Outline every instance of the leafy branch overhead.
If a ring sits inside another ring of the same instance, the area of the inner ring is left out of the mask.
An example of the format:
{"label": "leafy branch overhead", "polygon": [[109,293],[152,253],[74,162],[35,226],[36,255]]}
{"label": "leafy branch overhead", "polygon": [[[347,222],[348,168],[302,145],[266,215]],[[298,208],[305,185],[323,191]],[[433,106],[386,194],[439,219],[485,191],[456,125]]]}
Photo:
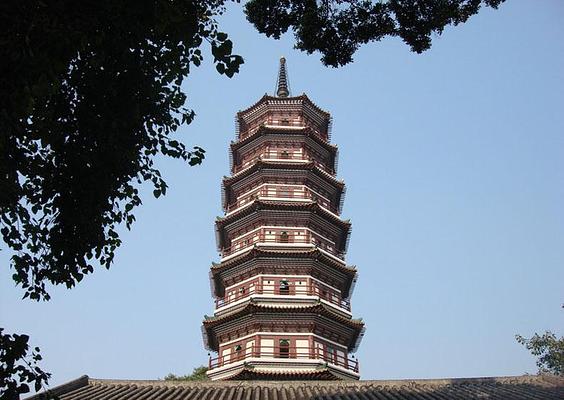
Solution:
{"label": "leafy branch overhead", "polygon": [[181,124],[190,124],[195,114],[184,106],[187,98],[181,86],[191,67],[200,65],[203,59],[202,47],[209,46],[219,72],[231,78],[238,70],[244,59],[232,53],[233,46],[227,35],[219,30],[215,18],[224,11],[223,1],[137,1],[134,8],[129,1],[76,2],[68,0],[29,2],[10,0],[0,4],[2,24],[2,63],[0,108],[0,175],[2,191],[0,198],[0,230],[5,242],[14,252],[11,262],[14,271],[13,280],[24,289],[24,296],[36,300],[49,299],[46,282],[72,287],[99,264],[109,268],[121,243],[116,227],[123,223],[129,228],[135,219],[133,209],[142,203],[137,186],[143,182],[151,182],[156,198],[166,193],[167,184],[152,162],[159,153],[183,160],[190,165],[201,164],[206,152],[198,146],[191,149],[171,137]]}
{"label": "leafy branch overhead", "polygon": [[308,53],[321,52],[324,65],[336,67],[351,63],[354,54],[362,44],[380,40],[386,37],[400,37],[414,52],[421,53],[431,47],[431,38],[433,34],[440,35],[447,25],[456,25],[466,22],[468,18],[477,13],[483,5],[497,9],[505,0],[397,0],[379,1],[357,0],[326,0],[322,1],[310,0],[252,0],[245,4],[246,17],[260,32],[270,37],[279,38],[291,28],[294,32],[296,43],[295,47]]}

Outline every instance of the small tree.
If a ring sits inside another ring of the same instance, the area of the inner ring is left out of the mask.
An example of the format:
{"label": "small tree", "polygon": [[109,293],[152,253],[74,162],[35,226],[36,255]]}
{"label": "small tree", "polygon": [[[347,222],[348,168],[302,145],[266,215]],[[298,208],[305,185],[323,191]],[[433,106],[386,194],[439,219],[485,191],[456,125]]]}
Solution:
{"label": "small tree", "polygon": [[164,377],[164,381],[202,381],[209,380],[206,374],[208,368],[204,366],[194,368],[192,374],[180,376],[177,376],[171,373]]}
{"label": "small tree", "polygon": [[564,376],[564,337],[557,338],[555,334],[547,330],[542,336],[536,333],[529,340],[520,335],[516,335],[517,342],[524,345],[531,353],[538,358],[536,363],[539,368],[539,373],[548,373],[560,376]]}

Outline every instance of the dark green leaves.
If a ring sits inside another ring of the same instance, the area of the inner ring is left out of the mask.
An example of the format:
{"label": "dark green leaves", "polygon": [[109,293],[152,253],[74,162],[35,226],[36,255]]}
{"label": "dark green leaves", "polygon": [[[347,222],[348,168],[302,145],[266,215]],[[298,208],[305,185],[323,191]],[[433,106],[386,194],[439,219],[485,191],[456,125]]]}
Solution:
{"label": "dark green leaves", "polygon": [[232,41],[227,38],[227,34],[219,31],[216,36],[216,40],[212,41],[211,44],[212,55],[214,56],[214,61],[216,64],[216,69],[220,74],[224,74],[230,78],[236,73],[239,72],[239,66],[245,62],[241,56],[232,54],[233,45]]}
{"label": "dark green leaves", "polygon": [[478,12],[482,4],[496,8],[505,0],[391,0],[384,2],[376,2],[364,0],[340,0],[322,1],[300,0],[296,1],[284,0],[252,0],[245,4],[246,17],[260,32],[277,39],[292,27],[296,40],[295,47],[310,54],[318,50],[322,55],[322,60],[325,65],[336,67],[344,65],[352,61],[354,53],[363,44],[373,41],[378,41],[387,36],[400,37],[415,52],[419,53],[430,48],[432,34],[440,35],[446,25],[463,23],[471,16]]}
{"label": "dark green leaves", "polygon": [[194,150],[191,154],[189,162],[190,165],[193,166],[201,164],[205,157],[205,150],[195,145]]}
{"label": "dark green leaves", "polygon": [[0,50],[5,69],[0,77],[0,150],[0,234],[12,253],[13,280],[24,290],[24,298],[49,300],[47,284],[64,285],[70,289],[99,265],[109,268],[121,243],[117,228],[122,223],[129,229],[135,220],[134,211],[141,203],[137,186],[146,182],[151,185],[155,198],[165,195],[168,187],[152,160],[159,154],[176,158],[192,166],[201,164],[205,156],[204,150],[198,147],[191,150],[176,136],[179,126],[192,123],[195,113],[185,107],[186,97],[181,86],[191,67],[200,65],[204,56],[200,47],[204,43],[211,43],[211,54],[220,73],[232,78],[243,62],[241,57],[233,54],[233,45],[227,34],[219,31],[215,18],[224,11],[224,1],[189,2],[178,0],[140,0],[132,8],[129,2],[120,0],[102,0],[77,6],[71,0],[53,0],[48,7],[40,3],[8,0],[3,9],[6,35]]}
{"label": "dark green leaves", "polygon": [[31,384],[36,391],[42,390],[43,385],[47,385],[50,374],[44,372],[37,366],[37,362],[41,360],[40,350],[37,346],[30,352],[29,345],[29,336],[25,335],[11,334],[5,334],[0,327],[0,398],[5,399],[17,399],[22,394],[29,393]]}
{"label": "dark green leaves", "polygon": [[548,331],[541,335],[535,333],[533,337],[528,340],[520,335],[516,335],[517,342],[525,346],[530,351],[532,355],[537,357],[537,361],[536,363],[539,369],[539,373],[548,373],[561,376],[564,376],[564,337],[557,338],[554,333]]}

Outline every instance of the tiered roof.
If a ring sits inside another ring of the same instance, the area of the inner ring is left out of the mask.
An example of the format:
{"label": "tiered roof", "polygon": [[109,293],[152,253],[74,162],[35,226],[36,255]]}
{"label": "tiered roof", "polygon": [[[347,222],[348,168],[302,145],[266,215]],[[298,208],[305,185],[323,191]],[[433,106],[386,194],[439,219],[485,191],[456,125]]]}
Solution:
{"label": "tiered roof", "polygon": [[[364,322],[360,319],[353,319],[344,317],[337,313],[331,308],[321,303],[310,305],[269,305],[255,304],[252,299],[247,302],[245,306],[230,313],[224,314],[220,316],[206,317],[203,324],[206,334],[204,337],[210,341],[206,343],[206,347],[211,350],[217,351],[218,346],[217,335],[214,328],[219,327],[223,328],[228,326],[230,322],[238,321],[237,325],[242,325],[253,330],[248,324],[242,324],[238,322],[242,319],[252,317],[248,322],[257,326],[269,319],[269,324],[275,324],[275,321],[280,321],[286,323],[289,321],[296,324],[307,319],[320,322],[320,318],[329,323],[332,329],[346,329],[350,335],[350,342],[349,351],[355,351],[359,344],[364,334]],[[263,322],[258,319],[260,315],[267,317]]]}
{"label": "tiered roof", "polygon": [[235,184],[254,174],[268,171],[279,172],[283,175],[289,177],[297,176],[300,171],[306,171],[325,182],[329,185],[336,188],[338,192],[338,196],[337,203],[340,209],[344,199],[345,185],[343,181],[337,179],[317,166],[311,161],[293,164],[290,166],[286,163],[278,161],[258,160],[252,166],[241,171],[231,176],[223,177],[222,188],[222,200],[223,206],[226,210],[231,201],[231,187]]}
{"label": "tiered roof", "polygon": [[274,133],[289,135],[296,135],[308,137],[313,140],[328,151],[334,153],[338,151],[338,146],[320,138],[318,134],[310,127],[293,127],[290,129],[284,126],[260,126],[257,131],[241,140],[233,142],[230,145],[232,151],[236,151],[245,145],[253,141],[258,137]]}
{"label": "tiered roof", "polygon": [[268,140],[272,139],[281,140],[285,138],[291,138],[294,140],[310,140],[322,149],[328,152],[330,156],[329,164],[335,173],[337,168],[337,163],[338,147],[321,138],[317,132],[310,127],[296,127],[274,126],[260,126],[254,133],[238,141],[234,141],[230,145],[231,150],[230,155],[230,160],[231,168],[239,162],[238,153],[251,143],[255,143],[260,142],[260,139]]}
{"label": "tiered roof", "polygon": [[323,110],[310,100],[306,93],[293,97],[286,97],[282,98],[273,96],[266,94],[256,103],[248,108],[237,113],[237,120],[239,123],[253,120],[270,111],[277,110],[283,110],[289,107],[301,107],[306,114],[311,117],[319,123],[326,126],[328,137],[331,120],[331,114]]}
{"label": "tiered roof", "polygon": [[347,298],[352,291],[357,273],[356,267],[352,266],[348,266],[342,261],[329,256],[317,248],[292,249],[291,251],[284,249],[270,249],[253,247],[249,247],[247,251],[223,262],[212,264],[210,275],[213,291],[216,296],[223,296],[225,287],[223,280],[226,275],[243,276],[240,280],[254,275],[258,272],[263,273],[273,273],[269,263],[264,262],[265,259],[272,259],[277,260],[276,264],[277,272],[288,273],[284,267],[288,265],[287,269],[295,270],[307,268],[303,260],[312,262],[310,269],[316,268],[313,263],[318,262],[323,266],[327,266],[325,274],[335,276],[334,280],[341,281],[343,286],[340,289],[344,298]]}
{"label": "tiered roof", "polygon": [[[319,223],[329,222],[338,229],[337,230],[340,235],[339,246],[339,251],[344,252],[346,249],[351,229],[351,225],[350,221],[341,219],[321,206],[316,202],[306,203],[301,203],[263,200],[255,200],[252,204],[224,217],[218,218],[216,222],[217,244],[220,251],[226,244],[226,228],[232,225],[243,225],[249,222],[246,220],[251,218],[255,219],[284,217],[288,214],[292,215],[296,219],[309,219],[313,221],[317,215],[321,216]],[[264,210],[268,210],[268,214],[264,216],[259,213]]]}

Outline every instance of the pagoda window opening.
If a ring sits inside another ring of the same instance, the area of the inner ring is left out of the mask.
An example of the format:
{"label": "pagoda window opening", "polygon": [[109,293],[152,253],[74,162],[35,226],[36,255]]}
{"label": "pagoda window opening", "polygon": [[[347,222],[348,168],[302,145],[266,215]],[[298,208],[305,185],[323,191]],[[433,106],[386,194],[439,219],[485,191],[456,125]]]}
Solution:
{"label": "pagoda window opening", "polygon": [[290,237],[287,231],[282,231],[279,236],[279,239],[280,243],[290,243]]}
{"label": "pagoda window opening", "polygon": [[288,281],[286,280],[280,280],[279,287],[279,291],[280,295],[289,295],[290,293],[290,286]]}
{"label": "pagoda window opening", "polygon": [[278,354],[279,358],[289,358],[290,354],[290,340],[288,339],[280,339],[279,341],[279,345]]}
{"label": "pagoda window opening", "polygon": [[288,150],[282,150],[280,153],[280,158],[284,159],[288,159],[291,158],[289,153]]}
{"label": "pagoda window opening", "polygon": [[340,364],[339,355],[337,350],[334,346],[328,345],[326,347],[326,357],[325,361],[338,365],[343,365],[342,361]]}
{"label": "pagoda window opening", "polygon": [[240,344],[238,344],[234,346],[234,361],[237,361],[243,359],[244,355],[242,349],[242,345]]}
{"label": "pagoda window opening", "polygon": [[291,198],[292,196],[292,189],[288,187],[282,187],[277,189],[278,194],[277,192],[278,197],[285,198]]}

